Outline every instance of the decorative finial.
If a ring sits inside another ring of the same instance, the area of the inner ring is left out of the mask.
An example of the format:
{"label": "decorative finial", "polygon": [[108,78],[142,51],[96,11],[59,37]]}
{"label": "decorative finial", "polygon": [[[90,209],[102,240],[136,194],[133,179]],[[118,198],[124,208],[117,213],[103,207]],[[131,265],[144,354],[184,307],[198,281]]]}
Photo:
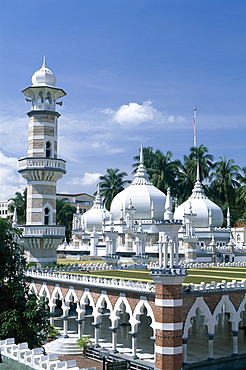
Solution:
{"label": "decorative finial", "polygon": [[197,158],[197,172],[196,181],[199,182],[200,182],[200,170],[199,161]]}
{"label": "decorative finial", "polygon": [[141,142],[140,153],[140,164],[143,164],[144,162],[143,151],[143,147]]}
{"label": "decorative finial", "polygon": [[42,68],[46,68],[46,55],[44,55],[43,63]]}
{"label": "decorative finial", "polygon": [[227,213],[227,228],[230,228],[231,227],[230,222],[230,210],[228,206]]}

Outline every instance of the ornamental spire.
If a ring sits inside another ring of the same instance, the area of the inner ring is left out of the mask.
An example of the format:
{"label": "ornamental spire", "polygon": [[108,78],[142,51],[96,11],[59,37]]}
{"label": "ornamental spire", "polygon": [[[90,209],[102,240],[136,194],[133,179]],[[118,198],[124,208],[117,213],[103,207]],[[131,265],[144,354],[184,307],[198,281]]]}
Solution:
{"label": "ornamental spire", "polygon": [[46,56],[44,53],[43,63],[42,68],[46,68]]}
{"label": "ornamental spire", "polygon": [[144,164],[143,149],[142,143],[141,142],[140,153],[140,164],[144,165],[142,164]]}

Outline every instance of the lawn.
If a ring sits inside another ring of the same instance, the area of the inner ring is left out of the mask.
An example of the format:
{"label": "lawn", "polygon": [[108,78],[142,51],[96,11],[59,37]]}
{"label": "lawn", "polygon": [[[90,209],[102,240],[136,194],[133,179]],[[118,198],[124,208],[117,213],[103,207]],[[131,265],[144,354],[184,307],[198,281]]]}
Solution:
{"label": "lawn", "polygon": [[[213,267],[211,268],[200,268],[188,269],[187,272],[188,274],[184,282],[184,285],[187,285],[191,283],[195,284],[199,284],[201,282],[209,283],[213,281],[217,282],[221,282],[223,280],[230,281],[234,280],[241,281],[242,279],[246,279],[246,267]],[[73,274],[78,274],[90,276],[110,278],[147,282],[153,282],[150,276],[150,271],[142,270],[99,270],[101,271],[78,272],[73,272]],[[78,263],[91,263],[92,261],[78,261]],[[63,259],[58,262],[63,264]],[[75,263],[72,259],[70,263]],[[93,263],[98,263],[94,260]]]}

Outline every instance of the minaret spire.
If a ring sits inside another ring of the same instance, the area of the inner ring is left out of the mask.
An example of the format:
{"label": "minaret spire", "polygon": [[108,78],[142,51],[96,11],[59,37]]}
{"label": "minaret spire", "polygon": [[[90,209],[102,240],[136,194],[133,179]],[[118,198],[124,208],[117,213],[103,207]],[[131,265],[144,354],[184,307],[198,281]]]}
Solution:
{"label": "minaret spire", "polygon": [[140,151],[140,164],[144,164],[143,149],[142,143],[141,142]]}
{"label": "minaret spire", "polygon": [[200,168],[199,161],[197,158],[197,172],[196,181],[199,182],[200,182]]}
{"label": "minaret spire", "polygon": [[43,63],[42,68],[46,68],[46,56],[44,53]]}

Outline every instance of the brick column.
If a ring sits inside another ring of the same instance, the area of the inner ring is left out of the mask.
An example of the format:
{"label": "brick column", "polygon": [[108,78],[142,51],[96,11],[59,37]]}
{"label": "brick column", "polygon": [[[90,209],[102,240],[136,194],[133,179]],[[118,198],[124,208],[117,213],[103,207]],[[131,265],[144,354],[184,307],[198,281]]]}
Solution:
{"label": "brick column", "polygon": [[155,368],[162,370],[175,370],[182,369],[182,331],[183,327],[182,310],[183,303],[182,294],[182,284],[186,276],[186,269],[177,268],[176,269],[160,270],[153,270],[151,275],[156,284],[155,313],[156,328],[155,333],[156,333],[155,354]]}

